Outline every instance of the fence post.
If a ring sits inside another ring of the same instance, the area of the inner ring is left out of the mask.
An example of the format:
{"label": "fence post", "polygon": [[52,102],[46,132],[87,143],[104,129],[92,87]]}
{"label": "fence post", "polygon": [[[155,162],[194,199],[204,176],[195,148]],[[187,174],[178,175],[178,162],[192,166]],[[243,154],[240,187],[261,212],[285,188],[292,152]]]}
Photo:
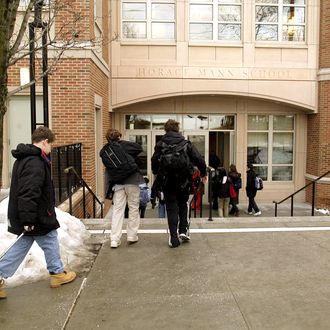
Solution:
{"label": "fence post", "polygon": [[86,198],[85,187],[83,184],[83,210],[84,218],[86,218]]}
{"label": "fence post", "polygon": [[275,217],[277,217],[277,202],[273,202],[275,203]]}
{"label": "fence post", "polygon": [[208,221],[213,221],[212,216],[212,205],[213,199],[212,178],[212,171],[209,167],[208,169],[208,193],[209,211],[209,216]]}
{"label": "fence post", "polygon": [[315,183],[313,180],[312,189],[312,216],[314,216],[315,198],[315,187],[316,189],[315,184]]}
{"label": "fence post", "polygon": [[71,172],[70,170],[68,174],[68,178],[69,194],[69,212],[72,216],[73,215],[72,200],[72,196],[71,187],[72,189],[71,180]]}

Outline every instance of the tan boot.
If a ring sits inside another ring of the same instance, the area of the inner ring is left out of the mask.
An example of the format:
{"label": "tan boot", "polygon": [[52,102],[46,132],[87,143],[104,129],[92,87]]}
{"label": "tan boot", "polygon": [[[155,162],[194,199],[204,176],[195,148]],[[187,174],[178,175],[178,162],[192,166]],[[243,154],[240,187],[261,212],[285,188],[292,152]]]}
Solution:
{"label": "tan boot", "polygon": [[5,289],[4,291],[4,287],[5,283],[3,279],[0,279],[0,299],[4,299],[8,297],[7,296]]}
{"label": "tan boot", "polygon": [[51,288],[57,288],[64,284],[72,282],[76,277],[76,273],[72,271],[66,272],[65,270],[64,272],[52,275],[50,275],[50,284]]}

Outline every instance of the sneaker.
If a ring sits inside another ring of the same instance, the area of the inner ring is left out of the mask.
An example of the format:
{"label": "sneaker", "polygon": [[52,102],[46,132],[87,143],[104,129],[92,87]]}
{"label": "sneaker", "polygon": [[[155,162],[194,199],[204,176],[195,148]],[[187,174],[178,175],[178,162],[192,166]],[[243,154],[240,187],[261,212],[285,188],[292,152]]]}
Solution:
{"label": "sneaker", "polygon": [[134,236],[136,237],[131,237],[127,238],[127,243],[130,245],[137,243],[139,239],[138,240],[138,236]]}
{"label": "sneaker", "polygon": [[4,289],[5,283],[4,279],[1,278],[0,281],[0,299],[5,299],[7,296],[6,291]]}
{"label": "sneaker", "polygon": [[169,245],[171,248],[175,248],[179,246],[180,244],[180,242],[177,236],[175,237],[173,237],[169,236]]}
{"label": "sneaker", "polygon": [[248,212],[249,215],[252,215],[254,213],[252,212]]}
{"label": "sneaker", "polygon": [[261,211],[259,211],[255,213],[254,216],[260,216],[261,215]]}
{"label": "sneaker", "polygon": [[180,232],[179,237],[182,241],[182,242],[186,242],[190,241],[191,238],[190,237],[188,234],[189,233],[181,233]]}
{"label": "sneaker", "polygon": [[116,248],[120,246],[121,245],[121,241],[120,240],[118,241],[113,240],[112,242],[111,240],[111,248]]}
{"label": "sneaker", "polygon": [[56,274],[51,274],[50,277],[50,284],[51,288],[57,288],[64,284],[72,282],[76,277],[76,273],[72,271],[66,272],[65,270],[64,272]]}

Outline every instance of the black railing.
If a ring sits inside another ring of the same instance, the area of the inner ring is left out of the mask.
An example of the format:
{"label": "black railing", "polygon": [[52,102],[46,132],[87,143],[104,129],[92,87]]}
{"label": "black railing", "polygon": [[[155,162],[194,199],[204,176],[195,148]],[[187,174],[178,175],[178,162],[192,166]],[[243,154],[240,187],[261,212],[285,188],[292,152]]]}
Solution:
{"label": "black railing", "polygon": [[[192,212],[194,216],[196,219],[197,213],[197,207],[198,194],[200,193],[202,194],[200,203],[199,216],[202,217],[203,207],[203,202],[202,204],[203,199],[204,189],[204,183],[202,182],[201,181],[193,191],[193,197],[190,202],[189,209],[189,218],[191,218]],[[213,179],[215,174],[215,170],[211,167],[207,167],[208,183],[208,188],[207,195],[209,207],[209,214],[208,221],[213,221],[212,216],[213,193]]]}
{"label": "black railing", "polygon": [[318,181],[322,178],[326,176],[330,173],[330,171],[329,171],[324,174],[320,176],[306,185],[285,198],[278,202],[277,201],[273,201],[274,204],[275,202],[275,217],[277,217],[278,205],[291,198],[291,216],[293,216],[293,206],[294,208],[293,201],[294,203],[293,197],[297,194],[311,185],[312,185],[312,208],[311,215],[314,216],[315,201],[316,183]]}
{"label": "black railing", "polygon": [[55,191],[55,201],[57,206],[63,202],[69,197],[70,193],[77,191],[81,186],[81,182],[75,177],[73,180],[72,185],[73,186],[69,187],[69,178],[64,172],[65,169],[71,166],[75,168],[80,178],[81,177],[82,171],[82,164],[81,155],[82,143],[75,143],[77,144],[66,145],[53,148],[51,156],[52,162],[52,172],[53,180]]}
{"label": "black railing", "polygon": [[86,192],[85,190],[86,188],[91,195],[93,199],[93,218],[97,218],[96,205],[96,201],[100,206],[100,217],[103,218],[103,204],[88,185],[81,177],[74,167],[71,166],[67,168],[63,171],[67,174],[68,179],[70,195],[68,196],[69,200],[69,213],[72,215],[73,212],[72,197],[75,191],[75,187],[74,182],[78,180],[83,190],[83,217],[86,218],[90,216],[87,212]]}

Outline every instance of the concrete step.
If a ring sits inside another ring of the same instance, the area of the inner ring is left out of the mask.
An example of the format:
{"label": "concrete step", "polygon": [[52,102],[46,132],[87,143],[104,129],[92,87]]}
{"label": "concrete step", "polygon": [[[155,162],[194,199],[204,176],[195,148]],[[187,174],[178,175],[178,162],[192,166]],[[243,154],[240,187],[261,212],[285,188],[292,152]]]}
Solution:
{"label": "concrete step", "polygon": [[[201,229],[210,228],[214,229],[219,228],[261,227],[268,226],[291,226],[294,224],[304,226],[323,226],[330,222],[330,216],[305,216],[283,217],[257,217],[251,216],[249,217],[213,218],[213,221],[209,221],[208,218],[192,218],[190,224],[190,229]],[[81,219],[87,228],[93,235],[108,234],[111,228],[111,223],[108,218],[100,219]],[[167,230],[167,219],[151,218],[143,218],[140,223],[140,231],[147,230]],[[125,218],[123,227],[125,230],[127,221]]]}

